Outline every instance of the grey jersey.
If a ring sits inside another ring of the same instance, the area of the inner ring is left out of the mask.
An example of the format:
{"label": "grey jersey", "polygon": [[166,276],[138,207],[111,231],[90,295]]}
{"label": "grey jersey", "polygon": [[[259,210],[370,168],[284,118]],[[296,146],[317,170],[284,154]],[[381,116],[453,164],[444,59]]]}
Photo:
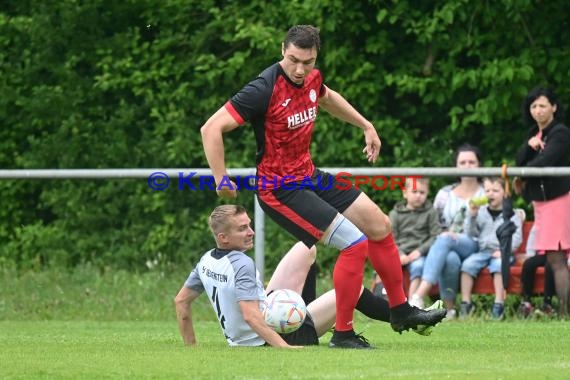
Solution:
{"label": "grey jersey", "polygon": [[257,270],[252,259],[241,251],[227,251],[214,249],[204,254],[197,265],[190,274],[184,285],[186,287],[201,293],[205,291],[216,314],[223,332],[230,346],[260,346],[266,342],[244,321],[239,305],[237,301],[256,300],[261,301],[265,299],[266,295]]}

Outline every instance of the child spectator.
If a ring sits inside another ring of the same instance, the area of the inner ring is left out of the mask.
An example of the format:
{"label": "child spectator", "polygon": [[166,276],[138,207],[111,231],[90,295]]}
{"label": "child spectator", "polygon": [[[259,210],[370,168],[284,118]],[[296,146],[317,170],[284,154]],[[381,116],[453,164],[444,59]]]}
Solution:
{"label": "child spectator", "polygon": [[[464,230],[469,236],[478,241],[479,250],[465,259],[461,267],[461,292],[462,300],[459,317],[464,318],[473,313],[474,307],[471,301],[471,294],[475,278],[483,268],[487,267],[493,278],[495,293],[495,299],[492,309],[492,318],[496,320],[502,319],[504,314],[504,293],[501,270],[501,255],[499,241],[496,234],[497,229],[504,222],[502,213],[505,183],[503,179],[496,177],[484,179],[483,183],[488,204],[480,207],[470,202],[468,216],[465,220]],[[512,238],[512,252],[516,251],[522,242],[522,222],[520,217],[515,213],[511,219],[517,228]],[[514,256],[511,256],[511,264],[513,260]]]}
{"label": "child spectator", "polygon": [[[410,275],[409,296],[415,292],[420,283],[424,260],[431,245],[441,230],[439,223],[439,216],[432,204],[427,198],[429,193],[429,178],[407,178],[402,194],[404,199],[396,204],[389,214],[394,238],[399,251],[402,267],[407,267]],[[376,275],[376,283],[380,282],[378,275]]]}

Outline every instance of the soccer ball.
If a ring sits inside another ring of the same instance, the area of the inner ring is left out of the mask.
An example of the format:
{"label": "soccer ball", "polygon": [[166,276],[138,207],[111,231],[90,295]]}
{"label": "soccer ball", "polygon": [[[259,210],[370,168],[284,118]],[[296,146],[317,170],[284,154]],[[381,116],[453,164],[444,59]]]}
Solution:
{"label": "soccer ball", "polygon": [[303,323],[306,317],[307,312],[305,303],[300,295],[294,291],[289,289],[280,289],[272,292],[262,304],[262,313],[267,324],[275,331],[282,334],[286,334],[296,331]]}

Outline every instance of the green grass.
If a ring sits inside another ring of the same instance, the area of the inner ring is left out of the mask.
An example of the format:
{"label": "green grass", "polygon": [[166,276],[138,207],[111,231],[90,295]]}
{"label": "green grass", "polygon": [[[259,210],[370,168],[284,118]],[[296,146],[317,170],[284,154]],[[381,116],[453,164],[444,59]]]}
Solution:
{"label": "green grass", "polygon": [[[412,333],[396,334],[385,324],[358,317],[356,326],[378,349],[371,351],[332,350],[326,346],[330,338],[328,334],[323,337],[320,346],[291,351],[268,348],[228,348],[206,298],[202,296],[194,309],[199,346],[184,347],[178,333],[172,300],[187,275],[185,268],[178,273],[155,271],[137,274],[110,270],[102,272],[88,266],[72,271],[55,270],[22,273],[12,270],[0,270],[0,379],[359,379],[456,379],[517,379],[526,378],[549,379],[567,378],[570,371],[570,323],[556,320],[534,320],[524,321],[511,318],[503,322],[486,321],[484,316],[467,322],[448,322],[438,325],[431,337],[422,337]],[[319,288],[326,288],[331,279],[320,279]]]}
{"label": "green grass", "polygon": [[325,347],[330,336],[324,336],[320,347],[307,347],[300,350],[286,350],[267,348],[228,348],[216,322],[200,322],[197,327],[199,342],[197,347],[184,347],[180,341],[174,320],[159,322],[102,322],[56,321],[40,322],[0,321],[0,378],[5,379],[296,379],[398,378],[439,379],[445,378],[496,379],[514,379],[529,378],[546,379],[567,378],[570,368],[568,338],[570,334],[570,325],[566,322],[472,322],[466,323],[450,322],[439,325],[431,337],[422,337],[409,332],[399,335],[392,332],[386,324],[362,322],[358,324],[377,349],[369,351],[335,350]]}
{"label": "green grass", "polygon": [[[71,271],[63,269],[52,269],[39,272],[29,271],[20,273],[15,270],[0,269],[0,320],[121,320],[165,320],[174,317],[173,300],[188,274],[191,267],[181,269],[175,273],[169,273],[157,270],[144,273],[132,273],[124,271],[110,270],[102,271],[90,266],[83,266]],[[214,315],[205,298],[196,307],[199,318],[212,319]]]}

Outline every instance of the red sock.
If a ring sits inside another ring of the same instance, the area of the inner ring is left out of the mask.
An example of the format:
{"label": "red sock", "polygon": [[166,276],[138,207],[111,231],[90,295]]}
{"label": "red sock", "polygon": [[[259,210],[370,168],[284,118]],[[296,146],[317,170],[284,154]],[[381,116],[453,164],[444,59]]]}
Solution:
{"label": "red sock", "polygon": [[335,330],[340,331],[348,331],[353,329],[353,320],[354,310],[359,299],[368,248],[368,240],[365,240],[341,251],[334,267],[333,276],[333,280],[336,296],[336,321]]}
{"label": "red sock", "polygon": [[376,241],[369,240],[369,247],[368,256],[373,267],[380,276],[387,293],[390,307],[396,306],[406,302],[406,297],[403,288],[403,277],[400,259],[398,250],[393,238],[392,232],[382,240]]}

